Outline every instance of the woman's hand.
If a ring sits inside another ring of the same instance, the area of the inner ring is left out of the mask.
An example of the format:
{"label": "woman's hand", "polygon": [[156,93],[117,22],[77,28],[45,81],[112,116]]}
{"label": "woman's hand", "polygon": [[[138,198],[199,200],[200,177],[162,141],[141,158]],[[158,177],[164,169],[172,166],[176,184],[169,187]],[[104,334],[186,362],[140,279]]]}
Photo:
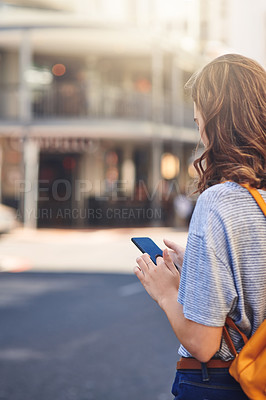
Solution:
{"label": "woman's hand", "polygon": [[166,246],[171,249],[169,252],[170,255],[174,264],[178,267],[179,271],[181,272],[183,261],[185,249],[174,242],[167,239],[165,239],[163,240]]}
{"label": "woman's hand", "polygon": [[175,266],[169,253],[168,249],[163,250],[163,257],[157,257],[157,265],[154,264],[150,258],[150,256],[146,253],[137,259],[138,267],[135,267],[134,272],[148,293],[159,305],[162,309],[166,300],[170,300],[177,301],[178,291],[180,280],[180,275]]}
{"label": "woman's hand", "polygon": [[[185,318],[183,311],[183,306],[177,301],[180,279],[180,275],[173,263],[169,250],[165,249],[163,252],[163,257],[157,257],[157,266],[152,262],[149,255],[146,253],[137,259],[138,267],[135,267],[134,272],[148,293],[159,305],[165,313],[179,341],[193,356],[202,362],[206,362],[219,350],[223,327],[211,327],[197,323]],[[169,241],[164,243],[176,252],[180,247]]]}

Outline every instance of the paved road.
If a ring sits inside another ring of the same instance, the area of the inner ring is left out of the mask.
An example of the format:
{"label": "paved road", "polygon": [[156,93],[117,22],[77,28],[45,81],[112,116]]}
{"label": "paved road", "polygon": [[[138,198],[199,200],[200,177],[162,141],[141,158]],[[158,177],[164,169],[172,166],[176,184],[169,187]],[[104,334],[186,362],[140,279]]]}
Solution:
{"label": "paved road", "polygon": [[170,392],[171,384],[174,377],[178,343],[163,313],[144,291],[133,275],[128,274],[31,272],[16,274],[1,273],[0,278],[0,400],[7,400],[126,400],[161,400],[172,399]]}

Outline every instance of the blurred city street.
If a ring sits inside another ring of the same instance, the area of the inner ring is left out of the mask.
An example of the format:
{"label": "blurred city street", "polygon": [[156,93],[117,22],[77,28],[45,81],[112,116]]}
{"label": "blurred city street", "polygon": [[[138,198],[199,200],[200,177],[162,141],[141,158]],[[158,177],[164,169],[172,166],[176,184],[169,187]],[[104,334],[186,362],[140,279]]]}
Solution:
{"label": "blurred city street", "polygon": [[107,272],[132,273],[136,258],[140,254],[138,249],[133,245],[130,239],[134,236],[149,236],[157,243],[159,247],[164,248],[163,238],[168,238],[173,240],[185,247],[187,232],[176,230],[173,228],[127,228],[80,230],[59,230],[53,229],[33,230],[20,228],[7,235],[2,235],[0,242],[0,271],[21,270],[30,269],[34,271],[49,271],[54,272],[60,271],[83,272]]}
{"label": "blurred city street", "polygon": [[20,273],[0,273],[0,400],[78,400],[107,398],[114,400],[142,400],[153,399],[164,400],[172,398],[170,391],[175,372],[178,343],[164,314],[146,293],[132,272],[139,250],[129,241],[132,236],[150,236],[162,247],[162,237],[171,238],[181,244],[186,242],[186,233],[167,228],[140,228],[85,231],[40,230],[34,231],[17,230],[1,238],[0,247],[2,270],[25,271]]}
{"label": "blurred city street", "polygon": [[205,152],[195,123],[193,101],[185,86],[192,75],[217,56],[233,52],[253,58],[266,65],[265,0],[215,0],[114,0],[0,0],[0,322],[0,400],[170,400],[179,344],[165,315],[147,294],[133,272],[140,251],[131,242],[132,237],[148,236],[164,249],[163,238],[169,238],[185,248],[187,237],[187,227],[197,198],[194,182],[197,175],[193,162]]}

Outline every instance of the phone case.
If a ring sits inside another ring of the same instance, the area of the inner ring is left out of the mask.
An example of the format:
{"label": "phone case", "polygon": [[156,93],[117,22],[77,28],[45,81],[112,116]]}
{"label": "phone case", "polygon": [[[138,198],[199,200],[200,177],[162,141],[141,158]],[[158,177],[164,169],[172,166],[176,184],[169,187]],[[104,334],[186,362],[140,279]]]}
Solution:
{"label": "phone case", "polygon": [[156,259],[158,256],[162,256],[163,254],[162,250],[148,237],[133,237],[135,238],[131,238],[132,242],[137,246],[142,253],[148,253],[150,256],[152,261],[156,264]]}

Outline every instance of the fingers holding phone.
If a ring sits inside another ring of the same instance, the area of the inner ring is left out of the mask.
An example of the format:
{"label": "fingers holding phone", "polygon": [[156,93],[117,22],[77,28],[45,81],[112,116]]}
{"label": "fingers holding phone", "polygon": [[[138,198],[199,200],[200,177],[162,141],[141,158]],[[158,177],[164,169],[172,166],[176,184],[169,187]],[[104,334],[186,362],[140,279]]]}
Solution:
{"label": "fingers holding phone", "polygon": [[171,257],[174,264],[178,266],[179,273],[180,272],[181,272],[183,261],[185,250],[182,246],[180,246],[174,242],[168,239],[163,239],[164,242],[166,246],[170,249],[169,253]]}
{"label": "fingers holding phone", "polygon": [[138,266],[139,267],[135,267],[134,271],[136,275],[144,287],[147,292],[161,307],[164,302],[169,296],[173,297],[177,299],[178,291],[180,280],[180,275],[173,262],[170,255],[168,250],[164,249],[162,256],[157,256],[157,265],[152,261],[150,256],[146,253],[136,259]]}

